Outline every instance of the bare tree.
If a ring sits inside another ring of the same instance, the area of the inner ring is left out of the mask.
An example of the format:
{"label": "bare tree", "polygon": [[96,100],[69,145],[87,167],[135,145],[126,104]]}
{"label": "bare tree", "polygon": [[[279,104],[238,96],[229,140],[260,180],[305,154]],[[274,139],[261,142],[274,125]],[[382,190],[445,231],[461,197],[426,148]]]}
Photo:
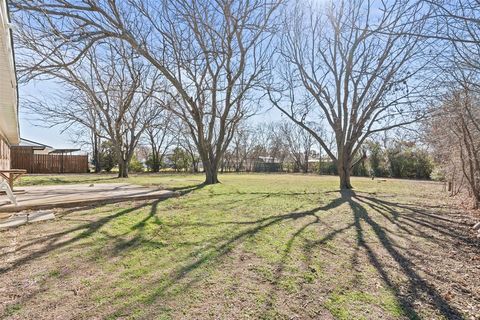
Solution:
{"label": "bare tree", "polygon": [[279,123],[269,122],[266,126],[268,140],[267,145],[268,157],[269,155],[272,159],[270,160],[283,163],[286,158],[288,157],[289,153],[288,149],[287,142],[280,127]]}
{"label": "bare tree", "polygon": [[44,47],[45,51],[52,52],[60,51],[66,54],[70,63],[76,63],[97,42],[109,38],[117,38],[127,43],[161,72],[172,85],[172,95],[178,102],[172,111],[185,122],[201,157],[206,175],[205,184],[218,183],[217,172],[219,162],[228,146],[239,122],[253,112],[252,91],[261,82],[266,71],[270,55],[271,32],[275,23],[275,13],[282,0],[221,0],[217,1],[203,0],[194,1],[182,0],[83,1],[63,0],[17,0],[12,3],[17,21],[27,26],[39,37],[55,37],[54,46]]}
{"label": "bare tree", "polygon": [[249,159],[249,163],[247,171],[254,171],[255,167],[255,162],[262,156],[267,156],[269,153],[269,144],[270,138],[272,134],[270,128],[267,123],[257,123],[255,127],[252,130],[252,134],[251,138],[252,142],[252,146]]}
{"label": "bare tree", "polygon": [[[476,0],[458,0],[454,1],[436,0],[419,0],[420,3],[424,3],[430,6],[430,14],[422,18],[430,22],[429,28],[426,28],[422,34],[414,34],[421,36],[451,42],[461,46],[468,45],[478,46],[480,39],[480,1]],[[478,48],[474,48],[473,54],[478,54]],[[472,57],[465,56],[466,59],[473,61]],[[473,64],[479,66],[478,61]]]}
{"label": "bare tree", "polygon": [[149,156],[148,162],[149,160],[152,172],[159,172],[162,163],[167,152],[172,145],[176,134],[174,121],[172,118],[172,114],[166,109],[161,115],[152,121],[152,123],[145,128],[145,139],[150,148],[148,158]]}
{"label": "bare tree", "polygon": [[242,123],[237,129],[233,138],[232,143],[231,153],[234,159],[233,162],[234,170],[237,172],[244,171],[242,170],[248,171],[247,164],[248,159],[250,155],[253,145],[255,141],[253,132],[253,128],[249,126],[245,123]]}
{"label": "bare tree", "polygon": [[[50,96],[51,100],[47,102],[34,98],[25,97],[22,103],[28,109],[34,111],[30,116],[35,126],[47,128],[60,127],[60,134],[68,132],[70,141],[84,149],[90,150],[95,173],[99,173],[102,169],[101,162],[101,149],[102,139],[99,134],[100,130],[97,126],[98,122],[95,113],[87,108],[76,109],[82,121],[73,120],[72,115],[67,118],[56,117],[54,118],[41,116],[43,112],[41,109],[45,106],[49,105],[49,109],[53,109],[52,105],[56,106],[53,108],[63,108],[59,105],[74,105],[75,101],[67,103],[63,93],[60,95],[56,95]],[[49,100],[45,95],[42,100]],[[50,121],[45,121],[47,119]]]}
{"label": "bare tree", "polygon": [[[94,173],[100,173],[102,169],[101,162],[101,146],[102,140],[98,133],[99,131],[96,127],[97,121],[96,119],[92,119],[88,121],[93,125],[87,127],[80,125],[76,122],[69,125],[65,126],[63,131],[68,130],[71,136],[70,140],[76,144],[91,150],[92,158],[92,162],[94,166]],[[36,125],[45,127],[45,125],[39,125],[37,121]],[[89,116],[87,113],[87,117]]]}
{"label": "bare tree", "polygon": [[309,161],[313,146],[315,140],[311,134],[301,127],[291,123],[292,122],[284,122],[279,124],[281,133],[282,133],[287,144],[291,158],[292,157],[294,164],[294,171],[302,171],[305,173],[307,173],[309,169]]}
{"label": "bare tree", "polygon": [[[294,122],[306,130],[317,140],[328,155],[336,164],[340,178],[340,188],[351,188],[350,176],[353,166],[364,157],[358,154],[362,143],[372,134],[416,122],[423,116],[419,97],[424,97],[422,90],[427,85],[427,81],[419,81],[420,72],[427,62],[423,60],[423,38],[405,34],[410,33],[420,33],[423,26],[421,22],[413,24],[404,22],[425,14],[420,5],[405,1],[342,1],[334,3],[323,9],[301,2],[285,18],[284,29],[278,49],[277,71],[268,91],[271,102]],[[316,123],[317,127],[327,126],[335,134],[335,148],[329,147],[327,141],[308,123]]]}
{"label": "bare tree", "polygon": [[[419,0],[419,2],[430,6],[429,10],[431,14],[425,17],[426,25],[422,32],[414,35],[428,39],[433,40],[437,49],[441,54],[433,65],[440,77],[438,84],[438,90],[443,94],[453,86],[462,87],[467,84],[470,90],[480,90],[479,80],[480,72],[480,1],[474,0],[441,1]],[[444,97],[440,94],[440,100]],[[414,20],[410,23],[417,23]]]}
{"label": "bare tree", "polygon": [[440,1],[426,0],[419,0],[420,3],[429,5],[431,14],[423,18],[427,23],[426,28],[413,35],[434,40],[437,46],[442,48],[440,58],[435,61],[434,65],[441,77],[438,84],[439,100],[432,109],[434,117],[426,123],[427,141],[433,148],[433,154],[448,182],[451,195],[460,193],[462,187],[466,186],[476,208],[478,207],[480,198],[480,189],[479,142],[480,138],[479,129],[480,55],[480,1],[474,0]]}
{"label": "bare tree", "polygon": [[[445,98],[440,107],[435,110],[435,116],[432,121],[427,123],[427,140],[433,148],[433,152],[437,161],[443,170],[447,180],[449,181],[452,194],[458,192],[464,181],[466,181],[469,193],[473,202],[473,207],[478,208],[480,201],[480,97],[478,92],[470,89],[467,84],[462,88],[456,90]],[[456,192],[452,191],[456,188]]]}
{"label": "bare tree", "polygon": [[[478,90],[480,87],[478,80],[478,74],[480,74],[480,1],[476,0],[460,0],[454,2],[451,9],[439,2],[432,2],[437,10],[436,18],[444,17],[444,22],[447,27],[447,34],[450,38],[451,44],[454,49],[457,66],[465,70],[469,73],[476,73],[475,81],[468,85],[473,86]],[[461,82],[465,82],[465,77]]]}
{"label": "bare tree", "polygon": [[184,123],[180,122],[177,125],[176,133],[178,137],[178,143],[186,152],[189,155],[191,163],[191,169],[193,173],[199,172],[199,164],[200,160],[196,146],[194,140],[193,140],[188,128]]}
{"label": "bare tree", "polygon": [[[29,42],[29,38],[22,38],[26,50],[45,62],[45,65],[22,65],[27,77],[39,77],[44,76],[53,77],[62,85],[64,92],[58,93],[56,103],[49,101],[34,101],[29,107],[44,120],[52,125],[62,125],[67,127],[73,125],[80,125],[90,130],[98,138],[110,141],[114,146],[119,166],[119,177],[128,177],[128,165],[132,157],[136,146],[145,129],[150,126],[153,120],[159,117],[162,110],[158,99],[154,99],[154,94],[159,91],[158,84],[160,77],[150,65],[145,63],[129,49],[118,42],[114,43],[110,42],[90,48],[77,63],[72,64],[65,61],[66,57],[61,53],[44,53],[35,41]],[[55,68],[46,66],[56,64]]]}

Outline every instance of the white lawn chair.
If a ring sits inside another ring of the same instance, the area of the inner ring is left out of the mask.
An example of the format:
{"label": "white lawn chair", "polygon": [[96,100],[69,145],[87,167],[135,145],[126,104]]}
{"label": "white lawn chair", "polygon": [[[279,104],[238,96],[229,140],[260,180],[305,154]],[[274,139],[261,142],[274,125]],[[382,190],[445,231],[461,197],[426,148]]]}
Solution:
{"label": "white lawn chair", "polygon": [[6,192],[7,196],[12,203],[16,206],[18,205],[16,199],[16,198],[11,189],[9,185],[4,179],[0,178],[0,190],[2,190]]}

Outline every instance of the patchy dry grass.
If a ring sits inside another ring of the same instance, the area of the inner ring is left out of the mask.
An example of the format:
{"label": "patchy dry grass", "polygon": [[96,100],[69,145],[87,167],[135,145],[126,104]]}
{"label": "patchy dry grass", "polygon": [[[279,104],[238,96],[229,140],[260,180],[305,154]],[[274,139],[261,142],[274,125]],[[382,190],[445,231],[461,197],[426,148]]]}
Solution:
{"label": "patchy dry grass", "polygon": [[[57,211],[57,220],[0,232],[0,318],[21,319],[59,318],[64,319],[118,318],[147,319],[396,319],[470,318],[480,314],[480,278],[480,243],[468,232],[472,217],[450,207],[442,197],[441,186],[435,183],[395,180],[381,181],[358,178],[353,180],[355,191],[340,193],[337,189],[337,178],[299,175],[231,175],[221,175],[222,185],[201,186],[202,175],[141,175],[130,178],[129,182],[150,185],[158,185],[182,191],[183,197],[162,201],[126,203]],[[78,176],[36,176],[23,178],[23,184],[81,183],[118,182],[110,176],[82,175]]]}

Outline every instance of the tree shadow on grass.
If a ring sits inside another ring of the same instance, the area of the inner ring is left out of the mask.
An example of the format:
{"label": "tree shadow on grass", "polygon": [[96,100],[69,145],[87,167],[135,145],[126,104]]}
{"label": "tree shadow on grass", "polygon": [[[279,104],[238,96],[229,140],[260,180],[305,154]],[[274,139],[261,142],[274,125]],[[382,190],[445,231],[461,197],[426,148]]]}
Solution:
{"label": "tree shadow on grass", "polygon": [[[180,267],[172,271],[160,285],[155,282],[151,282],[144,285],[145,291],[149,293],[142,296],[142,300],[149,304],[155,302],[166,294],[170,288],[175,287],[176,292],[184,292],[193,285],[204,278],[192,274],[203,267],[217,264],[236,247],[247,240],[255,236],[261,232],[273,226],[286,221],[295,221],[307,217],[313,217],[315,221],[312,221],[296,232],[287,244],[287,248],[284,254],[285,260],[290,251],[295,238],[301,234],[308,226],[320,222],[317,212],[327,211],[341,204],[341,200],[337,199],[324,206],[320,206],[309,210],[291,212],[278,215],[274,215],[251,221],[243,221],[237,222],[233,221],[219,223],[237,224],[245,227],[238,232],[220,238],[216,238],[214,243],[209,244],[191,252],[188,257],[196,257],[191,261],[182,263]],[[122,314],[128,311],[131,305],[127,304],[121,308],[116,310],[114,314]],[[217,224],[209,224],[206,226],[214,226]],[[153,316],[153,314],[147,314],[146,317]],[[203,223],[198,226],[204,226]]]}
{"label": "tree shadow on grass", "polygon": [[[21,267],[26,264],[33,263],[51,253],[71,246],[82,240],[100,232],[102,227],[118,218],[141,209],[147,206],[151,205],[151,209],[147,217],[152,217],[155,213],[159,203],[168,199],[159,199],[152,202],[144,202],[136,206],[121,210],[114,214],[109,215],[88,223],[85,223],[73,228],[63,231],[40,237],[16,249],[17,252],[25,249],[38,243],[44,243],[42,248],[16,260],[8,266],[0,268],[0,276],[4,276],[9,272]],[[31,300],[45,290],[41,288],[25,294],[15,305],[24,304]],[[140,240],[136,237],[131,241],[124,243],[117,242],[116,252],[123,250],[136,244]],[[140,239],[142,243],[147,243],[148,245],[158,247],[159,243],[146,239]],[[68,236],[73,235],[68,240],[61,241],[62,237]],[[46,277],[39,280],[39,286],[46,281]],[[137,227],[142,228],[143,226],[140,222]],[[76,209],[70,209],[71,213]],[[6,314],[0,314],[0,318]],[[3,253],[0,258],[5,255]],[[73,270],[68,273],[73,273]]]}
{"label": "tree shadow on grass", "polygon": [[[144,290],[141,301],[148,304],[159,300],[173,287],[183,292],[202,279],[202,275],[194,272],[205,267],[217,264],[236,247],[246,240],[279,223],[290,221],[294,222],[307,217],[312,218],[294,231],[287,241],[274,275],[273,285],[266,305],[267,309],[275,308],[276,292],[280,290],[279,286],[285,266],[297,238],[310,226],[321,224],[321,212],[325,212],[347,203],[352,210],[353,222],[328,233],[321,238],[307,243],[306,251],[311,252],[319,246],[351,228],[355,228],[356,236],[356,255],[359,250],[365,251],[369,261],[386,284],[393,292],[405,315],[411,318],[419,318],[413,303],[418,300],[426,301],[425,295],[432,300],[436,309],[448,319],[463,319],[462,315],[441,296],[432,285],[422,278],[415,270],[413,263],[400,252],[384,227],[373,219],[367,207],[377,211],[385,207],[391,209],[389,221],[403,227],[400,221],[404,214],[395,209],[393,204],[374,198],[366,198],[351,191],[343,191],[340,196],[324,206],[319,206],[309,210],[291,212],[248,221],[224,221],[219,224],[238,224],[241,229],[225,235],[204,240],[207,245],[200,245],[198,249],[192,251],[184,261],[161,281],[154,279],[141,285]],[[0,275],[41,257],[54,250],[68,246],[83,238],[90,236],[112,220],[149,205],[145,203],[113,214],[93,222],[84,224],[63,232],[56,233],[50,238],[41,240],[47,242],[44,248],[16,261],[9,267],[0,269]],[[126,250],[142,244],[148,244],[154,246],[162,246],[164,244],[154,241],[155,234],[146,237],[144,233],[145,226],[153,221],[157,226],[162,224],[158,217],[158,200],[152,204],[150,211],[141,221],[134,224],[130,229],[138,233],[132,238],[125,240],[116,235],[110,239],[115,243],[113,255],[123,254]],[[375,237],[404,275],[408,277],[408,295],[401,289],[390,276],[386,266],[367,240],[363,225],[367,225],[372,230]],[[188,193],[200,189],[203,185],[180,187],[176,191]],[[128,313],[133,304],[126,303],[114,312],[122,314]],[[61,236],[81,232],[68,240],[60,242]],[[417,236],[428,237],[426,233],[417,232]],[[419,222],[431,227],[432,222]],[[206,226],[214,226],[217,224],[209,224]],[[201,222],[198,226],[204,226]],[[181,224],[176,227],[182,228]]]}
{"label": "tree shadow on grass", "polygon": [[[280,285],[288,259],[291,255],[295,241],[308,227],[321,224],[321,212],[326,212],[347,203],[353,213],[353,222],[331,231],[319,239],[307,243],[305,251],[310,252],[348,230],[354,228],[356,236],[356,248],[352,258],[353,264],[358,263],[355,257],[360,251],[364,252],[370,263],[394,295],[405,316],[412,319],[420,319],[415,302],[420,301],[429,304],[448,319],[463,319],[462,314],[455,308],[426,280],[416,271],[414,263],[398,249],[397,245],[389,235],[389,231],[374,219],[369,210],[379,210],[375,205],[352,191],[341,191],[340,196],[326,205],[303,211],[298,211],[277,215],[273,215],[259,219],[248,221],[226,221],[215,224],[186,224],[193,226],[214,226],[220,224],[236,224],[244,227],[237,232],[223,237],[212,238],[207,240],[208,244],[191,252],[186,260],[170,273],[159,283],[155,281],[142,285],[147,293],[143,295],[142,302],[149,304],[158,301],[168,293],[170,288],[175,287],[175,292],[185,292],[192,286],[203,279],[202,274],[195,271],[220,263],[223,257],[227,255],[244,241],[277,224],[289,221],[293,222],[308,217],[312,218],[294,231],[287,241],[279,262],[274,272],[272,287],[265,304],[264,315],[276,307],[277,294],[281,291]],[[386,265],[383,258],[379,256],[377,251],[366,238],[365,226],[372,230],[377,243],[384,248],[389,257],[407,278],[407,289],[396,282],[390,273],[391,267]],[[399,210],[394,209],[392,204],[383,204],[392,210],[390,222],[398,224],[403,227],[399,221],[405,214]],[[131,305],[127,304],[116,311],[120,314],[127,312]],[[429,234],[417,230],[415,235],[428,238]],[[182,228],[181,223],[175,227]],[[403,231],[411,231],[405,227]]]}
{"label": "tree shadow on grass", "polygon": [[[131,230],[142,230],[149,222],[153,217],[158,224],[160,222],[157,216],[158,204],[162,201],[167,200],[167,198],[148,202],[144,202],[136,206],[121,210],[114,214],[109,215],[94,221],[88,222],[67,230],[39,237],[21,246],[16,248],[16,252],[23,250],[40,243],[44,244],[40,250],[36,250],[29,254],[16,260],[8,266],[0,268],[0,275],[17,268],[25,264],[30,263],[46,255],[50,252],[73,244],[80,240],[88,237],[96,233],[106,224],[129,213],[139,210],[147,206],[152,205],[148,215],[141,221],[132,226]],[[118,241],[115,252],[119,252],[126,248],[130,247],[134,244],[149,242],[138,235],[126,242],[119,241],[119,237],[115,237]],[[197,184],[188,186],[173,188],[173,190],[179,192],[182,196],[195,191],[204,187],[204,184]],[[89,205],[79,208],[74,208],[66,210],[61,214],[62,217],[76,211],[95,207],[95,205]],[[80,233],[64,241],[60,241],[62,237],[77,233]],[[1,253],[0,258],[4,256],[9,253]]]}
{"label": "tree shadow on grass", "polygon": [[[23,257],[16,260],[9,266],[0,268],[0,275],[17,268],[27,263],[31,263],[40,258],[46,255],[52,251],[60,249],[73,244],[80,240],[87,238],[100,230],[105,225],[113,220],[145,207],[152,204],[152,209],[150,212],[150,216],[154,215],[159,202],[166,200],[167,199],[160,199],[153,202],[148,202],[142,203],[136,206],[121,210],[114,214],[109,215],[94,221],[82,224],[73,228],[43,237],[34,242],[31,242],[23,246],[15,249],[19,251],[37,243],[41,241],[44,244],[42,249],[33,252]],[[64,241],[60,241],[61,238],[78,232],[78,234]]]}
{"label": "tree shadow on grass", "polygon": [[[412,205],[396,203],[378,198],[367,196],[356,195],[356,198],[364,204],[370,207],[382,215],[397,227],[403,231],[411,234],[415,234],[424,238],[431,238],[437,241],[454,241],[470,247],[478,247],[478,242],[474,239],[470,237],[462,235],[459,231],[459,225],[466,224],[459,221],[452,220],[438,215],[430,213],[425,210]],[[424,227],[431,234],[428,234],[419,228]],[[438,233],[438,238],[433,235]],[[399,212],[403,212],[400,216]]]}
{"label": "tree shadow on grass", "polygon": [[[272,283],[272,287],[268,295],[263,312],[263,317],[267,318],[271,316],[271,312],[275,311],[276,305],[275,305],[279,291],[281,291],[281,283],[288,260],[291,255],[294,243],[308,228],[322,223],[320,214],[336,208],[345,203],[345,199],[341,197],[333,200],[328,204],[318,208],[312,213],[313,220],[304,224],[291,235],[288,240],[279,262],[274,272],[274,277]],[[306,260],[308,266],[312,259],[310,253],[314,248],[334,239],[335,237],[353,227],[353,223],[342,228],[333,230],[325,235],[320,239],[307,242],[303,251],[307,254]],[[312,270],[311,271],[316,272],[316,270]]]}
{"label": "tree shadow on grass", "polygon": [[[357,237],[357,247],[364,249],[372,266],[375,268],[383,280],[394,293],[403,310],[404,314],[411,319],[420,319],[414,307],[414,302],[418,300],[424,300],[426,295],[432,301],[435,307],[442,315],[448,319],[464,319],[463,315],[456,309],[428,282],[419,275],[415,269],[414,263],[398,250],[394,242],[382,226],[373,219],[366,208],[367,205],[375,209],[373,205],[365,201],[362,196],[358,196],[352,191],[346,191],[343,196],[349,204],[353,212]],[[393,281],[388,274],[388,272],[375,251],[365,239],[365,232],[362,226],[362,221],[371,228],[382,246],[400,269],[403,274],[408,277],[408,286],[406,293],[402,293],[399,287]],[[369,197],[378,203],[379,199]],[[392,213],[395,217],[397,213]]]}
{"label": "tree shadow on grass", "polygon": [[207,186],[205,183],[199,183],[201,184],[196,184],[185,186],[173,187],[169,187],[168,190],[172,191],[177,192],[181,195],[185,195],[189,193],[191,193],[197,190],[199,190]]}
{"label": "tree shadow on grass", "polygon": [[[345,231],[354,227],[356,235],[356,244],[352,258],[352,266],[357,273],[361,266],[357,266],[359,252],[364,250],[370,263],[394,295],[404,315],[411,319],[421,319],[415,307],[415,302],[420,301],[427,303],[433,302],[433,307],[448,319],[464,319],[463,315],[440,294],[431,283],[421,277],[415,269],[414,263],[398,250],[398,247],[388,234],[385,228],[373,219],[367,208],[368,207],[381,213],[373,202],[365,202],[364,197],[358,195],[352,190],[340,191],[340,197],[336,199],[328,206],[326,210],[335,208],[344,203],[348,204],[352,211],[353,217],[353,223],[346,225],[342,228],[338,228],[328,233],[320,239],[313,241],[308,241],[304,248],[307,255],[307,264],[311,262],[310,254],[320,246]],[[320,223],[318,215],[315,220],[305,224],[295,231],[289,239],[276,271],[272,289],[264,312],[267,316],[271,310],[275,309],[276,294],[281,290],[279,285],[288,259],[291,253],[293,242],[309,226]],[[375,237],[408,280],[407,289],[401,288],[393,279],[389,273],[386,265],[378,255],[375,249],[370,245],[371,241],[367,241],[363,223],[372,229]],[[405,209],[404,205],[398,205],[373,198],[367,198],[371,201],[381,202],[394,218],[387,218],[391,222],[402,228],[401,223],[397,220],[404,217],[405,213],[400,213],[398,209]],[[431,230],[437,232],[439,228],[431,226],[431,223],[427,224],[423,221],[413,220],[412,225],[416,223],[425,224],[433,229]],[[417,236],[429,238],[429,234],[417,231]],[[454,237],[453,229],[448,235]],[[431,214],[425,213],[430,218]],[[402,230],[410,231],[404,228]]]}

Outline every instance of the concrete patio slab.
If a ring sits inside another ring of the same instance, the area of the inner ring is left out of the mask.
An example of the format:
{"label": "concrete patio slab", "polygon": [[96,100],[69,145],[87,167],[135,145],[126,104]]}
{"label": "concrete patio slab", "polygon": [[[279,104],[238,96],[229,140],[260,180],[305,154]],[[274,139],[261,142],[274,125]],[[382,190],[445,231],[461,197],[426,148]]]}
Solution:
{"label": "concrete patio slab", "polygon": [[10,217],[6,219],[0,220],[0,229],[16,227],[24,224],[48,220],[55,219],[55,214],[51,211],[34,211],[32,212],[25,212],[11,215]]}
{"label": "concrete patio slab", "polygon": [[0,213],[13,212],[18,212],[28,210],[37,210],[81,206],[96,203],[110,203],[135,200],[162,199],[179,196],[177,192],[155,188],[123,183],[115,184],[95,184],[90,185],[86,184],[66,185],[36,186],[24,187],[25,192],[17,195],[18,207],[11,204],[5,194],[0,196]]}

